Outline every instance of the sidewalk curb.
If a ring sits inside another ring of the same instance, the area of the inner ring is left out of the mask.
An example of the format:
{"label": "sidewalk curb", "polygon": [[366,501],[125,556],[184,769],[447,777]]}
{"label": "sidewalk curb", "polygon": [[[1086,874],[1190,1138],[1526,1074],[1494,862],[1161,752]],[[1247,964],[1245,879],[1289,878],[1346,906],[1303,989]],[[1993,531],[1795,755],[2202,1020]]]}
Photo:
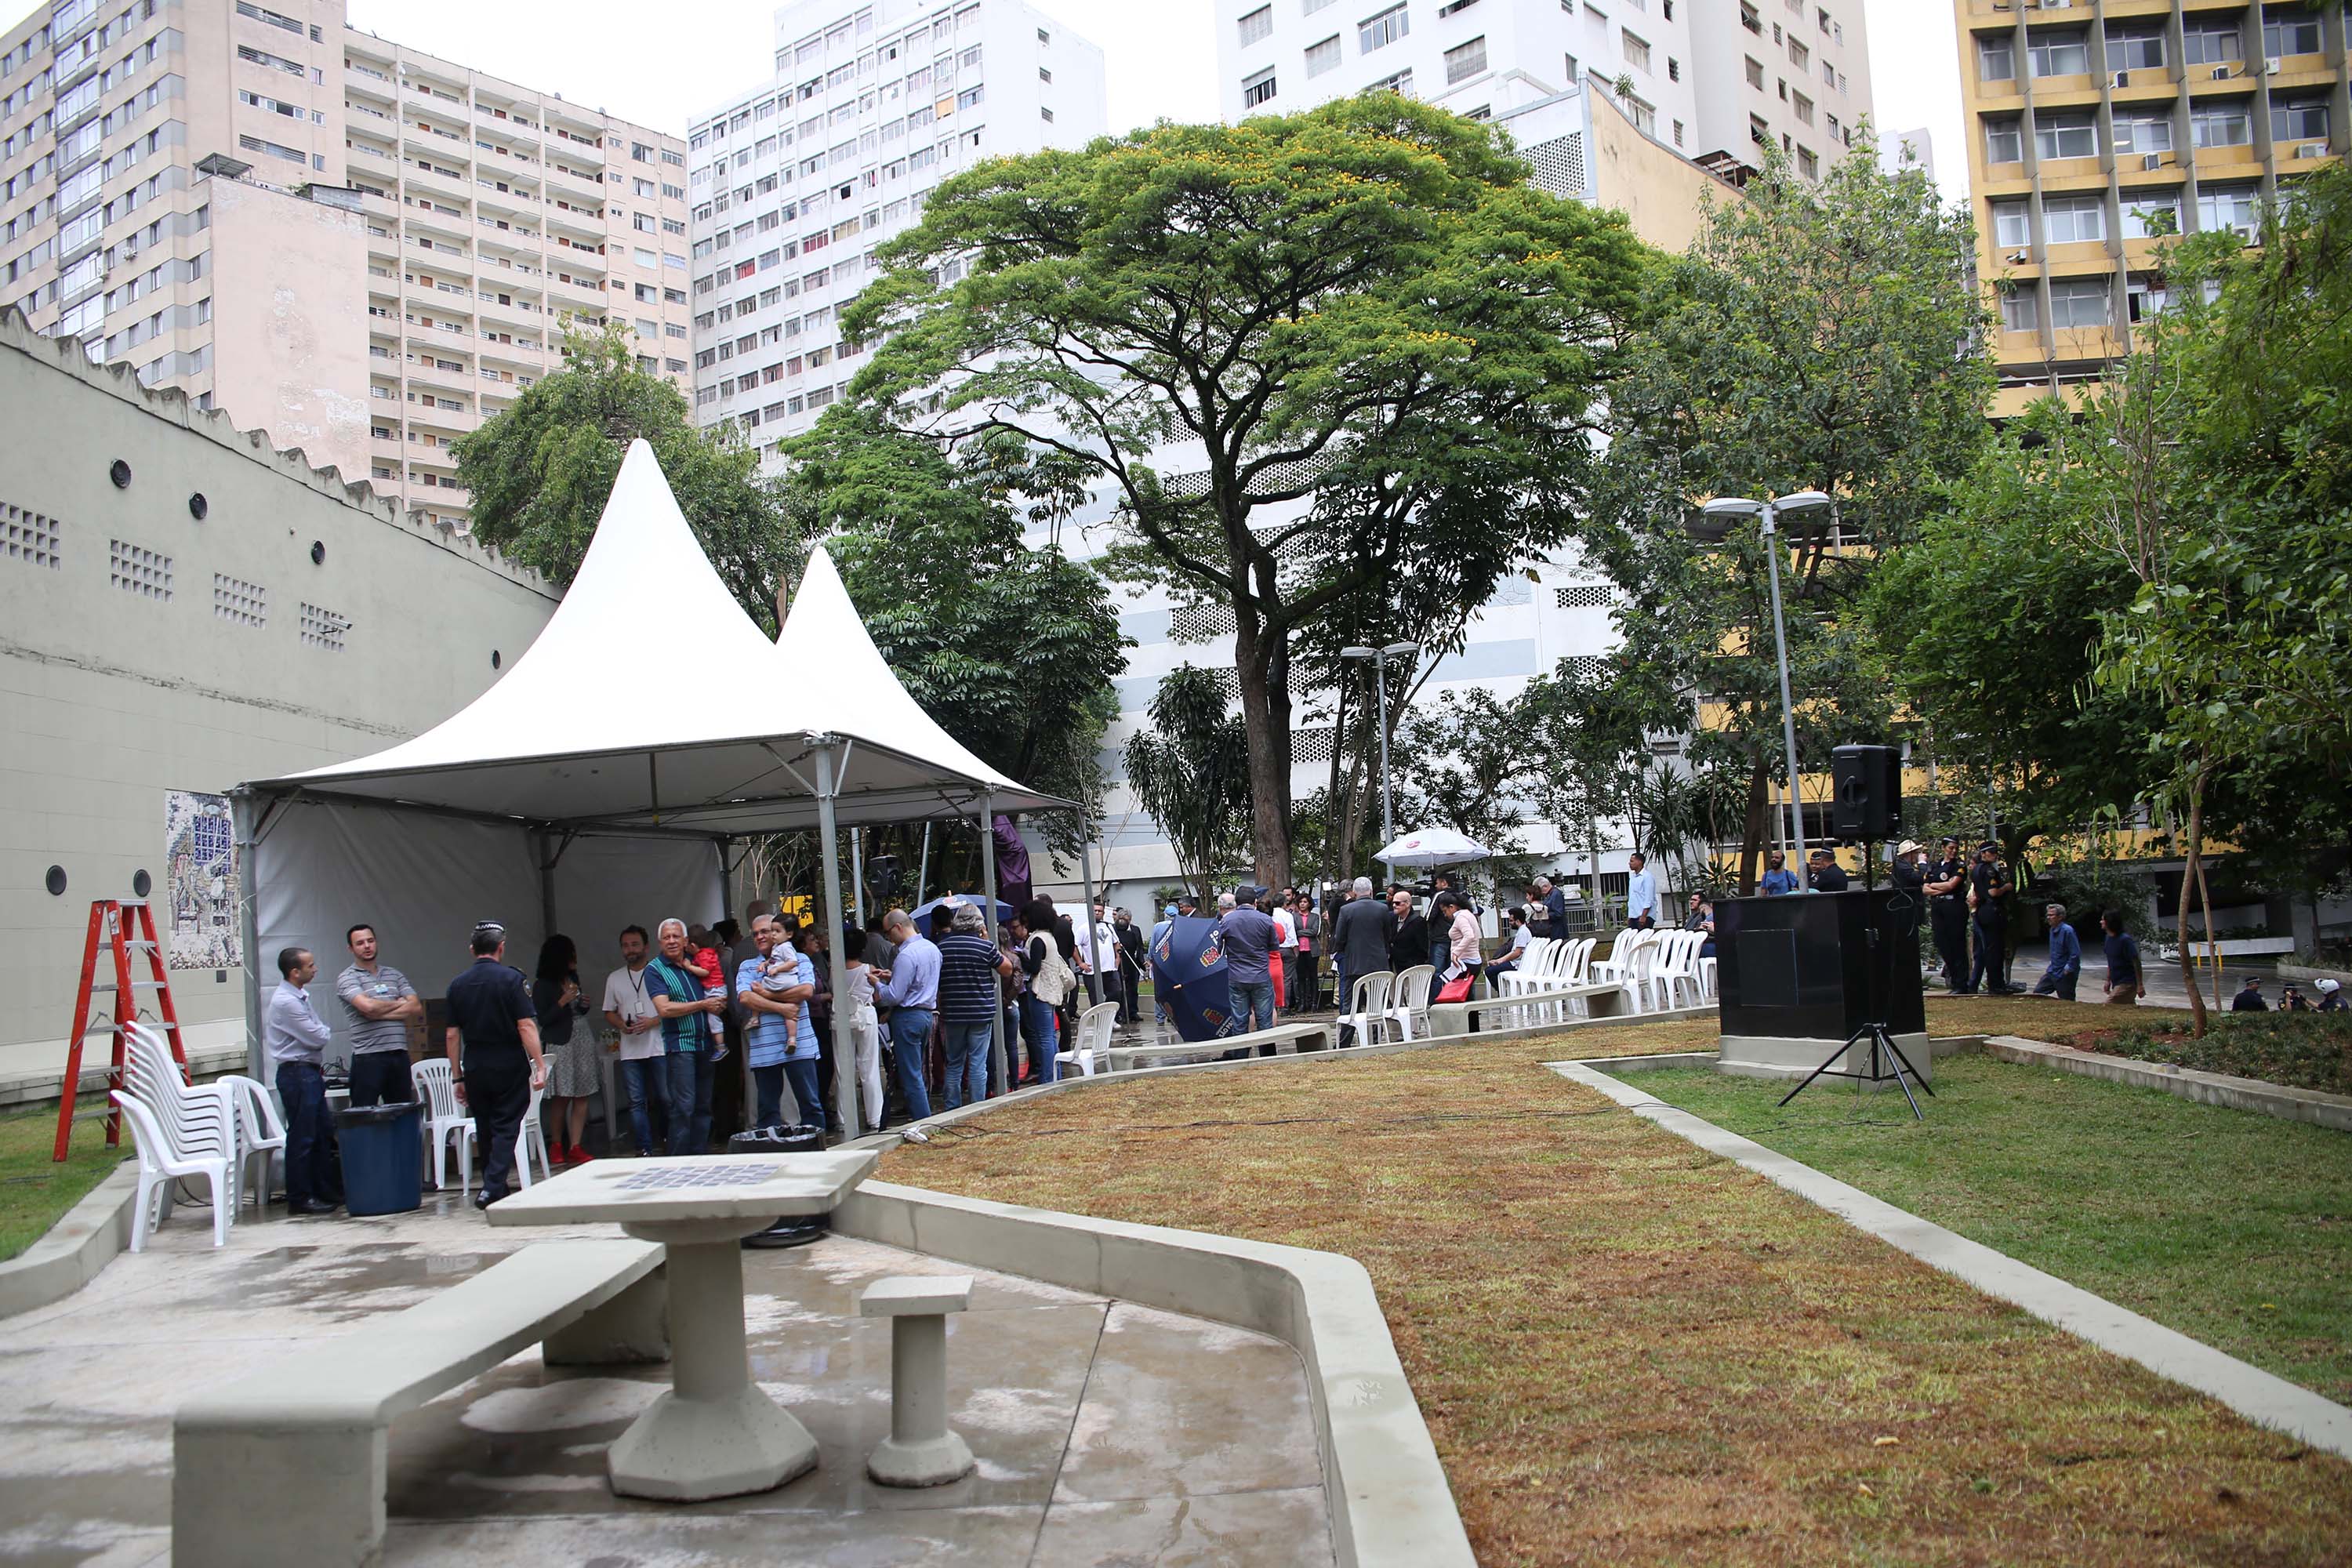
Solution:
{"label": "sidewalk curb", "polygon": [[1985,1038],[1982,1052],[2012,1063],[2035,1066],[2168,1093],[2180,1098],[2352,1132],[2352,1097],[2303,1089],[2262,1080],[2062,1047],[2013,1036],[1991,1036]]}
{"label": "sidewalk curb", "polygon": [[1547,1064],[1561,1076],[1601,1093],[1698,1147],[1743,1166],[1918,1260],[2099,1347],[2214,1399],[2254,1424],[2287,1434],[2303,1443],[2352,1459],[2352,1410],[2035,1268],[1906,1212],[1756,1142],[1663,1102],[1580,1061]]}
{"label": "sidewalk curb", "polygon": [[125,1159],[21,1255],[0,1265],[0,1320],[50,1305],[74,1293],[95,1278],[107,1263],[128,1247],[140,1171],[135,1159]]}

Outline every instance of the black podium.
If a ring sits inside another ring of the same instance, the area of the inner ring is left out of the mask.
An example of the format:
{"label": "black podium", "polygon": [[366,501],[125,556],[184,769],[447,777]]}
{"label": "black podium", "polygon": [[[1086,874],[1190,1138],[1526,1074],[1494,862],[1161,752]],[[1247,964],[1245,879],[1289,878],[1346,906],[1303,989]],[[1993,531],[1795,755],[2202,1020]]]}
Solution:
{"label": "black podium", "polygon": [[1916,908],[1889,910],[1890,901],[1908,897],[1882,889],[1725,899],[1715,904],[1721,1027],[1726,1034],[1841,1041],[1869,1022],[1882,1022],[1897,1036],[1925,1032]]}

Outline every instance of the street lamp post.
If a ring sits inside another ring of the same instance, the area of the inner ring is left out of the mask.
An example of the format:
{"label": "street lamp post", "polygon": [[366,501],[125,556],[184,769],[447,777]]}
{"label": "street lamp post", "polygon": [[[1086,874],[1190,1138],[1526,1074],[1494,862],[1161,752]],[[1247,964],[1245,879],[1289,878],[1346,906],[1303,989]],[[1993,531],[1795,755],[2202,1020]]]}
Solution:
{"label": "street lamp post", "polygon": [[1374,663],[1380,746],[1384,846],[1394,841],[1385,692],[1385,663],[1389,658],[1418,653],[1416,643],[1402,641],[1376,648],[1368,647],[1343,647],[1341,657],[1347,659],[1370,659]]}
{"label": "street lamp post", "polygon": [[1759,516],[1766,547],[1788,775],[1790,828],[1801,888],[1805,885],[1807,849],[1802,827],[1799,784],[1800,776],[1789,664],[1778,567],[1778,518],[1782,514],[1818,509],[1830,505],[1830,498],[1819,490],[1807,490],[1773,500],[1720,497],[1705,504],[1704,512],[1710,519]]}

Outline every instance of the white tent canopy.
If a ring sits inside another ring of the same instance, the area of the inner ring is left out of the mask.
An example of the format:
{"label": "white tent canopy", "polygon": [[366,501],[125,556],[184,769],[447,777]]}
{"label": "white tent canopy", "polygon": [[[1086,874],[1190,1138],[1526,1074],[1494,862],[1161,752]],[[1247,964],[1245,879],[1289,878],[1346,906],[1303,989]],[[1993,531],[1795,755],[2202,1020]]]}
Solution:
{"label": "white tent canopy", "polygon": [[[905,691],[872,644],[827,554],[818,547],[777,643],[772,647],[718,578],[680,512],[648,445],[633,442],[580,572],[547,626],[509,671],[466,709],[417,737],[372,755],[248,786],[257,791],[416,805],[571,830],[684,828],[716,837],[814,826],[817,815],[809,763],[816,736],[849,741],[836,781],[835,819],[844,825],[971,814],[983,793],[1009,813],[1067,806],[1000,774],[951,739]],[[714,710],[708,688],[687,675],[687,655],[697,668],[744,673]]]}
{"label": "white tent canopy", "polygon": [[[308,946],[332,964],[346,923],[375,921],[389,961],[415,970],[422,992],[465,966],[464,937],[477,919],[499,918],[509,929],[509,961],[525,967],[545,932],[564,928],[581,942],[584,980],[622,923],[717,919],[726,900],[725,847],[743,836],[820,827],[829,924],[841,910],[832,831],[839,826],[947,816],[980,819],[984,856],[992,846],[987,816],[1069,806],[1003,775],[950,738],[906,692],[874,646],[825,551],[817,547],[776,643],[771,644],[719,581],[682,515],[647,443],[632,443],[577,575],[547,626],[505,676],[462,710],[419,736],[369,756],[239,787],[235,793],[245,890],[248,1025],[258,1045],[260,958],[284,945]],[[722,693],[689,669],[728,671]]]}
{"label": "white tent canopy", "polygon": [[1488,858],[1489,848],[1449,827],[1435,826],[1406,834],[1376,853],[1373,858],[1395,867],[1425,868],[1450,866]]}

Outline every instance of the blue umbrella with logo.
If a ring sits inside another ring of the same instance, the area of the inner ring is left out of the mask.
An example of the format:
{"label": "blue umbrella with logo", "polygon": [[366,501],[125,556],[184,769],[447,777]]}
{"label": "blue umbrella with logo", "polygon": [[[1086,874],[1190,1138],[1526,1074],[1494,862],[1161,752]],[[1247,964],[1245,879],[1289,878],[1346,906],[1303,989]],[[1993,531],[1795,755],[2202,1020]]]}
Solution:
{"label": "blue umbrella with logo", "polygon": [[1166,1009],[1181,1037],[1187,1042],[1205,1041],[1217,1036],[1231,1015],[1227,967],[1215,921],[1198,917],[1178,917],[1150,949],[1155,996]]}

